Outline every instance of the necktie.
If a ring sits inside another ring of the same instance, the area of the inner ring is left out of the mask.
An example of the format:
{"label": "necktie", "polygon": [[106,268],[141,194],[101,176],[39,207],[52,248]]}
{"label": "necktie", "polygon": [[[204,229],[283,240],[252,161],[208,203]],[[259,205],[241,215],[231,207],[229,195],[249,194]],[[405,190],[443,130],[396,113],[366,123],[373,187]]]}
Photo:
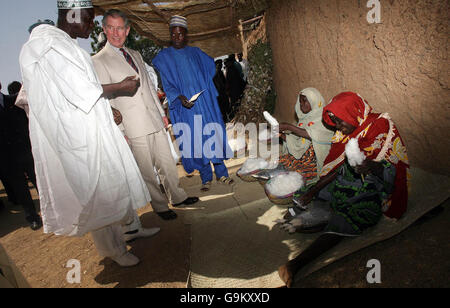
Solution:
{"label": "necktie", "polygon": [[131,57],[123,48],[120,48],[120,50],[123,54],[126,60],[137,73],[139,73],[137,66],[136,66]]}

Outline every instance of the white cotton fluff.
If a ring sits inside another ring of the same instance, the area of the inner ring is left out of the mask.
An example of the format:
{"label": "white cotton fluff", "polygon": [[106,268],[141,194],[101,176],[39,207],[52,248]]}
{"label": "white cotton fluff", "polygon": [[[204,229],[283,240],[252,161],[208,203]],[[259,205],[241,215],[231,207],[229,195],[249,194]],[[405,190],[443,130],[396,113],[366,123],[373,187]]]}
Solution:
{"label": "white cotton fluff", "polygon": [[266,111],[263,112],[264,117],[267,121],[272,127],[276,127],[280,125],[279,124],[277,120],[273,117]]}
{"label": "white cotton fluff", "polygon": [[268,129],[264,129],[262,130],[261,130],[258,136],[258,138],[260,141],[264,141],[275,138],[277,137],[277,133],[276,135],[272,130],[270,132]]}
{"label": "white cotton fluff", "polygon": [[355,138],[351,138],[345,147],[345,153],[347,157],[349,164],[353,167],[357,166],[363,164],[361,163],[365,160],[365,156],[363,152],[361,152],[359,147],[358,140]]}
{"label": "white cotton fluff", "polygon": [[241,168],[239,172],[241,174],[246,174],[256,170],[265,169],[269,166],[269,163],[265,160],[261,158],[248,158]]}
{"label": "white cotton fluff", "polygon": [[288,173],[281,174],[272,179],[266,184],[266,188],[271,195],[278,196],[285,196],[293,193],[303,187],[305,183],[303,177],[300,173],[296,172],[286,172]]}
{"label": "white cotton fluff", "polygon": [[243,138],[239,138],[235,139],[232,139],[228,141],[228,143],[233,152],[236,152],[245,149],[246,145],[245,139]]}

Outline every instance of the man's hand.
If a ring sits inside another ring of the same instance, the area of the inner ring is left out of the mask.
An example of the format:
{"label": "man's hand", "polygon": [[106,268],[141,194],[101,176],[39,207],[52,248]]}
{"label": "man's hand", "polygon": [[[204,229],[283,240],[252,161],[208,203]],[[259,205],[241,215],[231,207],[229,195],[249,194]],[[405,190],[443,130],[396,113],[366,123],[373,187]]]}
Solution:
{"label": "man's hand", "polygon": [[116,124],[117,125],[121,124],[123,119],[122,120],[122,116],[120,112],[120,111],[112,107],[111,106],[114,118],[114,120]]}
{"label": "man's hand", "polygon": [[136,80],[136,76],[129,76],[127,77],[119,83],[120,91],[122,93],[125,95],[132,96],[136,93],[140,85],[140,80],[138,77]]}
{"label": "man's hand", "polygon": [[137,76],[130,76],[125,78],[125,79],[118,83],[110,84],[106,84],[102,85],[103,91],[102,96],[111,99],[122,96],[134,96],[138,89],[140,85],[140,80],[135,77]]}
{"label": "man's hand", "polygon": [[167,129],[169,126],[169,121],[167,117],[165,116],[163,117],[164,127]]}
{"label": "man's hand", "polygon": [[183,95],[179,95],[178,97],[181,101],[181,102],[184,107],[189,109],[193,107],[194,105],[194,103],[193,102],[189,102],[189,100]]}

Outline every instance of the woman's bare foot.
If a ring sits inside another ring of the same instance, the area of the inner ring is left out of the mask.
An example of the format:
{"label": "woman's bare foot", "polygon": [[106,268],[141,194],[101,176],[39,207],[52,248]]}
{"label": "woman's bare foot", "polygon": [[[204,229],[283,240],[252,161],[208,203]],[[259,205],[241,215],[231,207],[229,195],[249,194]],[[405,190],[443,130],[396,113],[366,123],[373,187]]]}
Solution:
{"label": "woman's bare foot", "polygon": [[289,263],[287,263],[284,265],[279,267],[278,272],[279,275],[282,280],[286,285],[289,289],[291,287],[293,283],[294,275],[289,265]]}

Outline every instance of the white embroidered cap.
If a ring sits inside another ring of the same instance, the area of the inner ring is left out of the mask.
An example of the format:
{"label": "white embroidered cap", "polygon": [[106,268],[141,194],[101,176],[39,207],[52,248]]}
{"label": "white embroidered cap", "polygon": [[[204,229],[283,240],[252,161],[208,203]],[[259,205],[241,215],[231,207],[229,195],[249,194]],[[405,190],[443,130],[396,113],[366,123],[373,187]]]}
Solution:
{"label": "white embroidered cap", "polygon": [[170,22],[170,27],[174,27],[178,26],[187,29],[187,21],[186,17],[181,16],[177,15],[175,15],[171,17]]}
{"label": "white embroidered cap", "polygon": [[57,0],[57,5],[58,9],[78,9],[89,8],[93,8],[93,5],[91,0]]}

